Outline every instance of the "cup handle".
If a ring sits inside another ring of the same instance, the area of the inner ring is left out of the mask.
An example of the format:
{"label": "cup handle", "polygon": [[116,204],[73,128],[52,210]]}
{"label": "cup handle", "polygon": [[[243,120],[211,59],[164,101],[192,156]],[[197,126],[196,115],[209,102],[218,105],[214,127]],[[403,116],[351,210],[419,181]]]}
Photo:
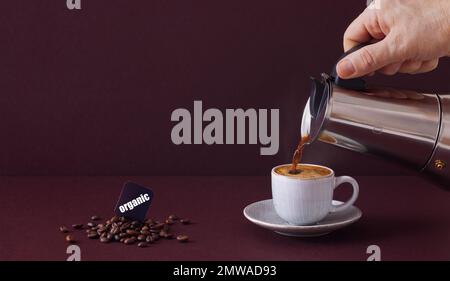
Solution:
{"label": "cup handle", "polygon": [[349,183],[352,185],[353,189],[353,193],[351,197],[348,201],[341,205],[337,206],[332,205],[331,208],[330,212],[335,212],[342,211],[353,205],[357,198],[359,193],[359,186],[357,182],[354,178],[347,176],[339,176],[341,177],[336,177],[335,182],[334,189],[335,189],[340,185],[343,183]]}

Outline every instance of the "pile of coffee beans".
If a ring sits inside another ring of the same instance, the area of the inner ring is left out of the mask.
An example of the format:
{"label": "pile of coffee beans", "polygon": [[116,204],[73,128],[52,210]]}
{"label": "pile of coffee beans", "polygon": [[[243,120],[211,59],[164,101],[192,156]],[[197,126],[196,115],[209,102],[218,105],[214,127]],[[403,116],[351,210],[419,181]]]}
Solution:
{"label": "pile of coffee beans", "polygon": [[[127,245],[137,244],[138,247],[146,247],[160,239],[175,239],[183,244],[189,241],[189,236],[181,234],[175,237],[169,228],[174,224],[178,222],[185,225],[190,224],[189,220],[185,218],[180,218],[175,215],[171,215],[163,222],[152,219],[147,219],[143,222],[139,221],[133,221],[121,216],[114,216],[103,223],[96,223],[100,220],[100,216],[92,216],[91,221],[84,225],[82,224],[73,224],[72,227],[75,230],[85,230],[86,234],[88,238],[98,240],[102,243],[118,242]],[[59,230],[66,235],[65,240],[69,243],[76,243],[77,241],[73,234],[66,234],[70,232],[68,227],[64,226],[60,226]]]}

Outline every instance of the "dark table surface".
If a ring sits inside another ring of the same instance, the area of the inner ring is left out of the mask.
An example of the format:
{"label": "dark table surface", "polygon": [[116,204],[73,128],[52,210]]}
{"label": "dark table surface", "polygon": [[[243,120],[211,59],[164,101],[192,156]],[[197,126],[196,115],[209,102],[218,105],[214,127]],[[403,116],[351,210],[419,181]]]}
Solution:
{"label": "dark table surface", "polygon": [[[270,177],[1,177],[0,182],[0,260],[65,260],[67,244],[58,229],[60,225],[70,225],[74,223],[86,223],[93,214],[105,217],[111,216],[113,208],[125,181],[130,180],[152,188],[155,195],[148,217],[162,219],[173,213],[191,219],[194,224],[186,226],[177,225],[173,227],[174,233],[188,234],[192,241],[185,244],[172,240],[159,241],[147,248],[139,248],[135,245],[128,246],[117,243],[105,244],[86,238],[83,230],[73,233],[79,242],[82,260],[367,260],[366,248],[370,245],[378,245],[381,249],[381,260],[450,260],[450,193],[441,190],[416,177],[356,177],[360,184],[360,196],[356,204],[363,212],[363,217],[355,224],[325,236],[314,238],[301,238],[285,237],[251,224],[244,218],[242,211],[245,206],[255,201],[270,198]],[[342,187],[335,198],[344,199],[350,194],[350,187]]]}

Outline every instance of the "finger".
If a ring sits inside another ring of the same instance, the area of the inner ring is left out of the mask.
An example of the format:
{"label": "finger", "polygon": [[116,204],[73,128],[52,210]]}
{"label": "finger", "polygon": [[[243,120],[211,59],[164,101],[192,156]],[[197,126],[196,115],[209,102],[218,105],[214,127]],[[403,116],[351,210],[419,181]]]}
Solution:
{"label": "finger", "polygon": [[402,65],[399,70],[400,73],[406,73],[411,74],[418,70],[419,70],[422,65],[422,63],[421,61],[411,60],[406,60]]}
{"label": "finger", "polygon": [[421,67],[415,71],[413,72],[410,73],[412,74],[416,74],[429,72],[437,68],[439,61],[438,59],[434,59],[436,60],[431,60],[422,62]]}
{"label": "finger", "polygon": [[386,75],[393,75],[397,73],[402,65],[402,63],[392,63],[394,64],[390,64],[384,67],[377,71],[379,72]]}
{"label": "finger", "polygon": [[372,72],[380,69],[398,59],[394,55],[391,46],[390,38],[387,37],[383,40],[378,42],[364,47],[350,54],[340,61],[337,66],[338,75],[342,78],[347,79],[363,76]]}
{"label": "finger", "polygon": [[370,42],[374,39],[379,40],[384,39],[385,35],[380,27],[376,14],[376,11],[367,9],[357,17],[348,27],[344,34],[344,41],[343,39],[344,50],[346,51],[362,43]]}

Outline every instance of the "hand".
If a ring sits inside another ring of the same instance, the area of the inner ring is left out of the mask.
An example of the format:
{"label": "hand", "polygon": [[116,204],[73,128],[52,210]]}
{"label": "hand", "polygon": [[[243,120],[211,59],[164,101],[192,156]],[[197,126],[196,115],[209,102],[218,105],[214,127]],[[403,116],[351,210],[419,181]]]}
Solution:
{"label": "hand", "polygon": [[450,56],[450,0],[375,0],[350,24],[344,35],[344,51],[362,43],[375,42],[349,55],[339,62],[337,66],[338,75],[342,78],[353,78],[372,74],[377,71],[387,75],[392,75],[399,72],[413,74],[427,72],[436,68],[440,57]]}

